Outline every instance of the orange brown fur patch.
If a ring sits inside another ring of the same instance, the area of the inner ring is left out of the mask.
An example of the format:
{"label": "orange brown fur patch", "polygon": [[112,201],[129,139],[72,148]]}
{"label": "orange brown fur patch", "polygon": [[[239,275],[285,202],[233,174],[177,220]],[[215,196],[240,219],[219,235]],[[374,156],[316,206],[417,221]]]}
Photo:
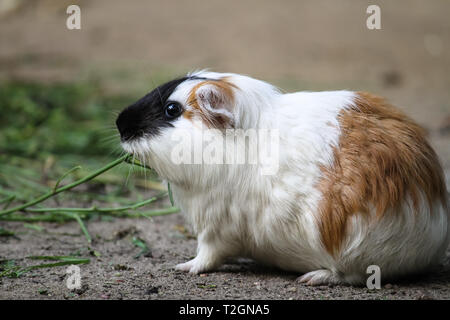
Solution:
{"label": "orange brown fur patch", "polygon": [[[219,89],[229,103],[232,104],[234,100],[234,95],[233,88],[237,88],[233,83],[229,82],[226,78],[223,78],[219,80],[209,80],[201,82],[194,86],[191,91],[188,97],[187,104],[192,107],[193,110],[188,110],[184,113],[184,117],[190,120],[194,115],[194,114],[198,115],[209,128],[227,128],[231,126],[230,119],[221,114],[212,114],[206,110],[201,108],[197,99],[196,93],[199,88],[205,85],[212,85]],[[211,101],[211,104],[213,104],[220,101]]]}
{"label": "orange brown fur patch", "polygon": [[420,197],[423,193],[430,207],[437,199],[447,208],[447,193],[442,170],[437,155],[425,139],[425,133],[422,128],[394,107],[385,102],[384,99],[364,92],[357,92],[354,106],[340,112],[338,119],[341,130],[338,148],[334,148],[334,164],[330,167],[322,167],[323,176],[318,186],[324,196],[319,205],[319,228],[323,244],[329,253],[333,255],[337,253],[345,236],[349,217],[355,214],[362,214],[368,217],[369,205],[376,209],[376,218],[382,218],[388,212],[397,212],[409,196],[417,213],[419,213]]}

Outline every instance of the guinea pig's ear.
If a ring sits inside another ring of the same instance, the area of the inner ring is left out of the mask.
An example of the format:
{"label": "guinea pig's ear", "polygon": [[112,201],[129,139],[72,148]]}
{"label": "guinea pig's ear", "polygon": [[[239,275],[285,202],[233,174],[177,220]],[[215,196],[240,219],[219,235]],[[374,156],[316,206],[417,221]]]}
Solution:
{"label": "guinea pig's ear", "polygon": [[196,86],[192,91],[193,95],[190,100],[194,108],[198,108],[199,114],[206,123],[207,127],[220,128],[233,128],[234,126],[233,106],[234,102],[233,85],[224,81],[219,80],[215,81],[205,81]]}

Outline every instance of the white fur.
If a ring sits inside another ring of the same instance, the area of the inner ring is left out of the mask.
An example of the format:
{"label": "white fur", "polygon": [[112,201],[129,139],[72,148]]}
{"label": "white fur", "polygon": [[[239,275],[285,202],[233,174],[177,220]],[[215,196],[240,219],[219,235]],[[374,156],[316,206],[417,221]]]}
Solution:
{"label": "white fur", "polygon": [[[352,217],[348,234],[343,243],[341,252],[335,258],[325,250],[319,235],[317,207],[322,195],[315,185],[321,177],[320,165],[330,166],[333,160],[332,147],[337,146],[340,132],[337,116],[341,110],[353,104],[354,93],[349,91],[281,93],[275,88],[267,83],[237,74],[223,74],[201,71],[196,76],[219,79],[225,77],[239,88],[234,90],[235,104],[232,112],[235,126],[239,128],[276,128],[280,130],[279,167],[277,175],[265,176],[258,174],[257,166],[241,165],[174,165],[170,158],[172,145],[170,141],[173,131],[182,128],[198,133],[202,126],[199,119],[190,120],[180,117],[174,124],[175,128],[164,128],[159,136],[150,138],[144,137],[135,142],[122,144],[125,149],[141,157],[159,173],[161,177],[170,181],[176,203],[183,211],[198,236],[198,251],[195,259],[179,265],[177,269],[197,273],[212,270],[220,266],[226,258],[240,256],[249,257],[280,268],[306,273],[300,280],[310,284],[333,283],[364,283],[367,277],[366,268],[373,264],[380,266],[382,278],[394,277],[413,272],[424,270],[437,263],[447,248],[449,223],[448,215],[440,203],[436,203],[434,214],[430,214],[430,208],[422,201],[422,214],[414,215],[410,200],[405,202],[402,213],[383,220],[376,224],[366,222],[361,214]],[[186,103],[190,91],[200,80],[191,80],[181,83],[169,99],[177,101],[189,109]]]}

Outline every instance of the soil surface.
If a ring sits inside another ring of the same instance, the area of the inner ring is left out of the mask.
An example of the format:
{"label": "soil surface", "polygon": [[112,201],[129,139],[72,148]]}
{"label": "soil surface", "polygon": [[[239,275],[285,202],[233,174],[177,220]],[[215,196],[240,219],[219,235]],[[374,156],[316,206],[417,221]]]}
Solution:
{"label": "soil surface", "polygon": [[[445,266],[440,271],[429,275],[396,283],[384,283],[381,289],[370,290],[364,287],[338,286],[331,287],[327,286],[310,287],[295,281],[299,275],[264,267],[248,260],[231,261],[212,273],[193,275],[174,270],[174,265],[193,258],[195,254],[196,242],[183,228],[183,219],[180,213],[168,216],[156,217],[152,220],[118,219],[112,222],[88,222],[88,228],[94,239],[88,249],[85,237],[78,234],[79,227],[77,223],[55,224],[46,223],[42,225],[51,233],[31,231],[16,223],[7,223],[7,229],[19,232],[18,238],[0,239],[1,253],[3,257],[24,257],[34,255],[65,255],[79,252],[82,257],[90,257],[91,263],[80,265],[82,289],[72,290],[67,289],[68,275],[64,266],[32,271],[18,278],[1,278],[0,283],[0,299],[7,299],[450,299],[450,251]],[[149,243],[150,251],[136,258],[141,250],[132,243],[132,237],[139,237]],[[23,260],[22,264],[32,265],[37,262]]]}
{"label": "soil surface", "polygon": [[[382,30],[367,30],[366,23],[368,1],[287,1],[282,4],[272,1],[132,1],[78,1],[82,11],[82,30],[67,30],[65,8],[74,1],[11,1],[0,7],[0,79],[23,79],[48,82],[73,81],[96,76],[110,92],[147,92],[158,79],[198,68],[244,73],[267,80],[289,91],[346,89],[370,91],[384,96],[402,109],[428,130],[430,140],[440,157],[446,173],[447,185],[450,185],[450,24],[450,2],[445,0],[423,1],[369,1],[380,5],[382,16]],[[182,215],[176,214],[151,219],[117,219],[113,221],[88,221],[87,227],[94,240],[89,247],[76,222],[63,224],[42,223],[45,233],[27,229],[20,223],[1,223],[2,227],[17,232],[17,237],[0,237],[0,259],[15,259],[33,255],[66,255],[78,252],[92,261],[88,264],[80,265],[83,288],[72,292],[66,286],[66,267],[35,270],[17,279],[0,278],[0,299],[450,299],[450,251],[445,263],[438,272],[419,278],[384,285],[380,290],[345,286],[309,287],[296,282],[297,275],[263,267],[251,261],[230,262],[214,273],[192,275],[174,271],[173,266],[195,256],[196,240],[185,231]],[[131,241],[137,236],[149,243],[150,251],[136,258],[140,250]],[[34,263],[23,259],[22,263]]]}
{"label": "soil surface", "polygon": [[[16,279],[4,278],[0,280],[0,298],[5,299],[450,299],[450,251],[444,268],[438,272],[419,278],[404,280],[398,283],[384,283],[381,289],[370,290],[364,287],[338,286],[328,286],[310,287],[296,282],[298,274],[283,272],[275,269],[267,268],[248,260],[232,261],[222,266],[217,272],[197,275],[187,274],[173,269],[174,265],[193,258],[195,254],[196,242],[183,227],[184,222],[180,213],[168,216],[156,217],[152,220],[118,219],[112,222],[88,222],[88,228],[94,240],[88,249],[85,237],[78,234],[79,227],[77,223],[55,224],[42,224],[50,233],[31,231],[16,223],[7,223],[7,229],[19,232],[18,238],[0,239],[1,255],[5,257],[23,257],[33,255],[65,255],[78,252],[84,257],[90,257],[91,263],[80,266],[82,288],[77,290],[69,290],[66,285],[69,276],[66,272],[66,266],[32,271]],[[150,251],[136,258],[141,250],[132,243],[132,237],[139,237],[149,245]],[[36,264],[36,261],[24,261],[20,263]]]}

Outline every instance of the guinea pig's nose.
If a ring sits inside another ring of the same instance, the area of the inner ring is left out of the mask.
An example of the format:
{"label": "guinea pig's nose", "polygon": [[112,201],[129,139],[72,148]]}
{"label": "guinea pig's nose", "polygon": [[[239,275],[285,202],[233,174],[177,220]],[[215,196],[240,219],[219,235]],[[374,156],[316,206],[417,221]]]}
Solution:
{"label": "guinea pig's nose", "polygon": [[127,141],[132,139],[136,137],[140,131],[140,120],[138,116],[134,111],[127,108],[121,112],[116,120],[116,125],[121,137],[121,141]]}

